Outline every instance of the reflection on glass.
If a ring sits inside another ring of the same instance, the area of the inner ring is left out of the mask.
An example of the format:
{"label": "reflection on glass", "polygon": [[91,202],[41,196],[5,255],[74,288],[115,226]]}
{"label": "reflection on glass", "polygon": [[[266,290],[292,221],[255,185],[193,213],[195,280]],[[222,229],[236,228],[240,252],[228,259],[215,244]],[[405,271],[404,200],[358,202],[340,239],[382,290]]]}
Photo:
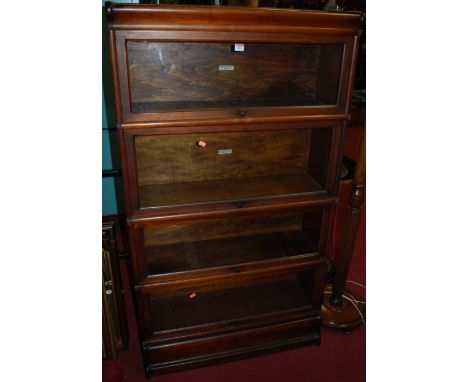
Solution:
{"label": "reflection on glass", "polygon": [[[341,67],[342,45],[338,44],[330,45],[254,43],[236,44],[230,43],[166,42],[129,41],[128,46],[128,54],[132,108],[134,113],[176,110],[204,109],[239,107],[296,106],[336,105]],[[236,47],[241,44],[242,50]]]}

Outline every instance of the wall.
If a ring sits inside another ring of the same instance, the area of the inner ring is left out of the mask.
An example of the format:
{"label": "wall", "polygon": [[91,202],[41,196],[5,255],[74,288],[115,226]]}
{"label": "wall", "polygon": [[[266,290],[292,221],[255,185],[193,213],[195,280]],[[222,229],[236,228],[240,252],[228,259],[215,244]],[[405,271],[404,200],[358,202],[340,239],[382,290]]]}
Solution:
{"label": "wall", "polygon": [[[109,129],[106,104],[105,99],[104,90],[103,88],[102,101],[102,170],[120,169],[120,163],[118,158],[113,158],[112,152],[118,152],[117,137],[117,132]],[[102,215],[110,215],[120,213],[118,206],[116,194],[116,185],[119,186],[119,179],[112,177],[102,177]]]}
{"label": "wall", "polygon": [[[118,143],[118,133],[116,130],[115,107],[113,101],[113,92],[108,51],[109,47],[107,37],[107,28],[104,8],[102,8],[102,111],[102,170],[121,170]],[[112,215],[124,212],[122,178],[118,176],[116,177],[110,177],[102,178],[102,215]]]}

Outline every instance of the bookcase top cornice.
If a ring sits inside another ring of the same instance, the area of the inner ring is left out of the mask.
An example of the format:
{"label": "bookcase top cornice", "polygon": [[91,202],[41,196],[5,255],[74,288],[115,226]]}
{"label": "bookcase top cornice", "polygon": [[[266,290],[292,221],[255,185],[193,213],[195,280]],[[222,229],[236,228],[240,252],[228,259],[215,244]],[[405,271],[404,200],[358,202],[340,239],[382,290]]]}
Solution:
{"label": "bookcase top cornice", "polygon": [[170,24],[173,28],[178,26],[182,29],[190,28],[197,29],[203,26],[207,26],[213,29],[224,27],[229,29],[255,26],[255,28],[285,28],[283,27],[313,29],[318,33],[358,35],[361,15],[353,13],[339,13],[304,10],[268,8],[200,6],[176,6],[132,4],[118,4],[106,3],[107,16],[110,29],[163,29]]}

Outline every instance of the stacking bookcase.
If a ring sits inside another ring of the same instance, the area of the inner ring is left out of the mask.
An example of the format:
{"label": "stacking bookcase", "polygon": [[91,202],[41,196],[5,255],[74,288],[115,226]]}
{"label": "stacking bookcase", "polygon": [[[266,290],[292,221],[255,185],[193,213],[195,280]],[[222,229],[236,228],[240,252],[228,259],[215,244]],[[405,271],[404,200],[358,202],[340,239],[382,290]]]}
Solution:
{"label": "stacking bookcase", "polygon": [[107,4],[110,50],[125,189],[127,222],[131,244],[132,278],[146,376],[320,342],[321,307],[327,256],[330,247],[345,124],[348,118],[359,31],[359,15],[255,8],[132,5]]}

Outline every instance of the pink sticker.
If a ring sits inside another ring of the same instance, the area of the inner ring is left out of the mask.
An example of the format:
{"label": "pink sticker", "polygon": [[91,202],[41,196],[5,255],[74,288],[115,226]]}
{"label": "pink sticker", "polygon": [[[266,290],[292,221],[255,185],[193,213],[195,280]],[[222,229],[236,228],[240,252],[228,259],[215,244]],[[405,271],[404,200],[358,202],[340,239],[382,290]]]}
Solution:
{"label": "pink sticker", "polygon": [[197,142],[197,145],[201,147],[206,147],[207,143],[201,140]]}

